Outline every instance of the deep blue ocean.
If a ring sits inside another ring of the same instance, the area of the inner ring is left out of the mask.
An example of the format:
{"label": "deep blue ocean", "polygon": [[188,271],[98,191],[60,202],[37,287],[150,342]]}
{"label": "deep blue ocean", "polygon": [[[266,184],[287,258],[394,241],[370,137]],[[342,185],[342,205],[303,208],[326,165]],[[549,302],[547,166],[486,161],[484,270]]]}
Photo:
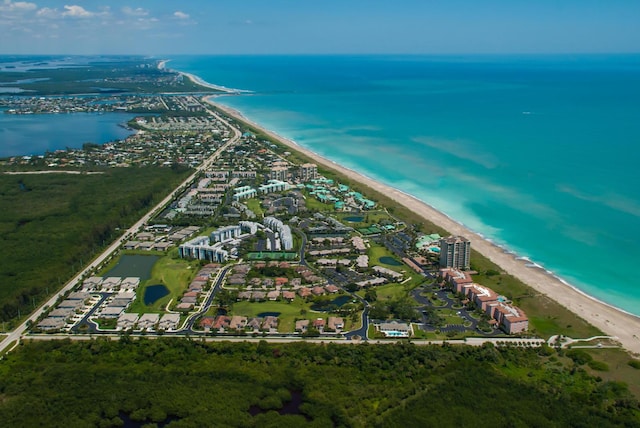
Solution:
{"label": "deep blue ocean", "polygon": [[228,87],[254,91],[249,95],[220,97],[218,101],[241,111],[245,116],[323,156],[415,196],[508,249],[539,264],[590,295],[640,316],[640,284],[635,269],[640,258],[640,105],[640,55],[621,56],[483,56],[470,57],[438,56],[264,56],[172,57],[167,67],[192,73],[209,82]]}

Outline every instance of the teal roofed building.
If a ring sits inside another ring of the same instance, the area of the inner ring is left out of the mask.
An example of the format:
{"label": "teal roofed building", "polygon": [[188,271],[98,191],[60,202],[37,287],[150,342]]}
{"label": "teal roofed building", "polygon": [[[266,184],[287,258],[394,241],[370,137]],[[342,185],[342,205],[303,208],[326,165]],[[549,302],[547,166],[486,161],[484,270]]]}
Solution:
{"label": "teal roofed building", "polygon": [[344,209],[345,203],[341,201],[336,201],[334,205],[334,207],[336,210],[340,210]]}
{"label": "teal roofed building", "polygon": [[376,204],[374,201],[366,199],[365,198],[363,202],[365,206],[368,209],[374,208]]}
{"label": "teal roofed building", "polygon": [[331,179],[329,179],[322,177],[317,179],[312,180],[312,183],[317,184],[324,184],[331,185],[335,182]]}
{"label": "teal roofed building", "polygon": [[[415,245],[417,249],[420,249],[425,247],[435,242],[439,242],[441,238],[440,234],[434,233],[433,234],[425,235],[420,236],[417,240]],[[430,249],[431,251],[435,251],[431,248]],[[438,250],[439,252],[439,247]]]}

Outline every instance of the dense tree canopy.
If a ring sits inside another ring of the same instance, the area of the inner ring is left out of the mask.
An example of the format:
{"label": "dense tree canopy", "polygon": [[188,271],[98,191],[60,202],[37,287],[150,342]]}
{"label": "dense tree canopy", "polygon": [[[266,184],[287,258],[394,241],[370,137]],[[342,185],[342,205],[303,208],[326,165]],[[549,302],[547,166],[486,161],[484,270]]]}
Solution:
{"label": "dense tree canopy", "polygon": [[14,175],[0,175],[0,200],[2,207],[0,216],[0,322],[14,319],[20,311],[24,314],[29,312],[49,294],[53,294],[70,277],[119,234],[121,230],[137,220],[176,186],[188,174],[188,170],[181,168],[140,167],[128,168],[106,169],[97,174],[85,175],[54,174]]}
{"label": "dense tree canopy", "polygon": [[[5,426],[120,426],[128,419],[145,424],[158,423],[173,427],[227,426],[368,426],[475,426],[487,424],[494,426],[631,426],[640,424],[638,405],[623,384],[600,381],[589,376],[569,359],[562,365],[555,356],[542,358],[536,350],[439,346],[389,345],[288,344],[205,342],[168,338],[133,340],[126,338],[120,341],[95,340],[82,342],[54,341],[32,343],[21,346],[0,362],[0,418]],[[296,394],[302,401],[282,415],[280,411]]]}

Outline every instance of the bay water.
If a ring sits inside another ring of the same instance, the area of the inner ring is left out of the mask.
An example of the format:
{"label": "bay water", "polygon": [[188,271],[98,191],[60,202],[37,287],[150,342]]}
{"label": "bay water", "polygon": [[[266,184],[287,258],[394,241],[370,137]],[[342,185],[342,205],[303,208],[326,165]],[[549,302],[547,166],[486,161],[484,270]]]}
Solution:
{"label": "bay water", "polygon": [[7,114],[0,110],[0,157],[4,157],[42,154],[49,151],[68,148],[80,148],[86,142],[101,144],[126,138],[134,132],[121,126],[135,116],[130,113],[86,113],[52,114],[33,114],[23,115]]}

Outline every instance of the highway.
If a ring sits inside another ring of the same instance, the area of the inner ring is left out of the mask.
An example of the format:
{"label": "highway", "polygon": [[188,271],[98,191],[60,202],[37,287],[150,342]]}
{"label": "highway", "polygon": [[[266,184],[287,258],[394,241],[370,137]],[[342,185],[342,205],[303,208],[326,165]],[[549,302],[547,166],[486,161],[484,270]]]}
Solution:
{"label": "highway", "polygon": [[25,321],[12,331],[6,333],[7,335],[0,343],[0,354],[11,344],[19,341],[28,328],[29,322],[34,323],[46,310],[55,305],[58,299],[77,286],[82,277],[91,273],[106,260],[119,249],[120,246],[125,242],[153,217],[156,213],[161,211],[166,206],[178,195],[192,184],[201,172],[208,168],[222,153],[237,142],[241,136],[241,131],[210,109],[206,109],[210,114],[215,117],[233,132],[233,136],[197,167],[193,174],[183,181],[180,185],[133,225],[87,266],[78,273],[61,289],[31,314]]}

